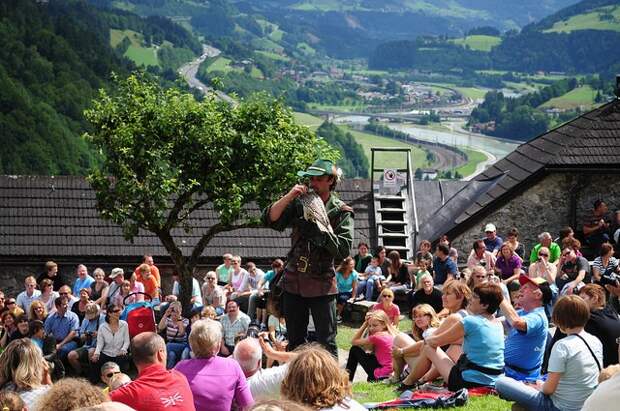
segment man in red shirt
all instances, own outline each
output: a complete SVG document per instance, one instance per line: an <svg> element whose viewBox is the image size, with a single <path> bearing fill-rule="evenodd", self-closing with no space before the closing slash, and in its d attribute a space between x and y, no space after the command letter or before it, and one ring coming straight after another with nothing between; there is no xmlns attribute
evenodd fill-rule
<svg viewBox="0 0 620 411"><path fill-rule="evenodd" d="M114 401L121 402L137 410L160 411L195 411L193 396L186 377L182 374L175 370L166 370L166 345L162 337L152 332L146 332L136 335L131 344L131 350L134 362L139 373L138 378L129 384L111 392L109 397Z"/></svg>

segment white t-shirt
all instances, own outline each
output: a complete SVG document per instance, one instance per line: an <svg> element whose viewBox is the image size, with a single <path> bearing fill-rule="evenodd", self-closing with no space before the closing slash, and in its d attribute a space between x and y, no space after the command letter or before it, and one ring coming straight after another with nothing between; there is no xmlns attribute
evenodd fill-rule
<svg viewBox="0 0 620 411"><path fill-rule="evenodd" d="M345 398L341 403L329 408L322 408L321 411L366 411L367 409L356 401L349 398Z"/></svg>
<svg viewBox="0 0 620 411"><path fill-rule="evenodd" d="M616 411L620 402L620 372L608 380L600 384L584 404L582 411Z"/></svg>
<svg viewBox="0 0 620 411"><path fill-rule="evenodd" d="M551 396L554 405L564 411L577 411L581 409L585 401L591 394L598 384L599 369L592 355L582 340L573 334L555 342L551 352L548 365L548 371L563 373L561 377L556 390ZM584 338L598 359L599 364L603 364L602 345L598 338L582 330L579 335Z"/></svg>
<svg viewBox="0 0 620 411"><path fill-rule="evenodd" d="M287 363L283 365L261 370L247 379L250 390L255 401L266 399L280 398L280 392L281 384L286 374L288 367Z"/></svg>

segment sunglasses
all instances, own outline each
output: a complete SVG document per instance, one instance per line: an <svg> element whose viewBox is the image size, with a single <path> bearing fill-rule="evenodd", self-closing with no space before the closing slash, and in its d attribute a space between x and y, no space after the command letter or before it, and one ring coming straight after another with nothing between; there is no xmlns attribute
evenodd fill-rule
<svg viewBox="0 0 620 411"><path fill-rule="evenodd" d="M550 255L546 253L539 253L539 257L540 256L548 257Z"/></svg>
<svg viewBox="0 0 620 411"><path fill-rule="evenodd" d="M70 293L66 292L59 292L59 295L67 295Z"/></svg>
<svg viewBox="0 0 620 411"><path fill-rule="evenodd" d="M382 295L383 298L394 298L390 295Z"/></svg>
<svg viewBox="0 0 620 411"><path fill-rule="evenodd" d="M14 301L8 301L7 304L8 305L16 304L16 302Z"/></svg>
<svg viewBox="0 0 620 411"><path fill-rule="evenodd" d="M105 375L108 379L113 377L113 376L122 373L119 371L117 372L112 372L108 373Z"/></svg>
<svg viewBox="0 0 620 411"><path fill-rule="evenodd" d="M207 277L207 280L215 280L215 277Z"/></svg>
<svg viewBox="0 0 620 411"><path fill-rule="evenodd" d="M566 253L564 253L563 256L565 257L570 255L570 252Z"/></svg>

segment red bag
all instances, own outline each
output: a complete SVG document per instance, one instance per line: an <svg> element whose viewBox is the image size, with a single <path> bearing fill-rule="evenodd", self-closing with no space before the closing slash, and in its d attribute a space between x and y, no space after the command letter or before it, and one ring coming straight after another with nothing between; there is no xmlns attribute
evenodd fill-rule
<svg viewBox="0 0 620 411"><path fill-rule="evenodd" d="M143 332L156 332L156 326L154 314L153 309L149 307L139 307L128 312L127 316L127 320L129 331L130 338L132 338L139 334Z"/></svg>

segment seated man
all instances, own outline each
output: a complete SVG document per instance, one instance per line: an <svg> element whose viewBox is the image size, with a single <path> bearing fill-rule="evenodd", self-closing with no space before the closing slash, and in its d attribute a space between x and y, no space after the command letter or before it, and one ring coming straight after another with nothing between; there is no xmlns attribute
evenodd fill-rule
<svg viewBox="0 0 620 411"><path fill-rule="evenodd" d="M442 296L442 292L434 287L434 283L431 274L425 274L420 278L421 288L414 293L409 295L409 311L419 304L428 304L432 306L436 313L438 313L443 310Z"/></svg>
<svg viewBox="0 0 620 411"><path fill-rule="evenodd" d="M456 263L449 257L450 249L446 244L438 244L436 251L436 255L433 261L434 280L435 284L441 286L449 280L458 278L458 269Z"/></svg>
<svg viewBox="0 0 620 411"><path fill-rule="evenodd" d="M165 342L162 337L152 332L144 332L133 338L131 345L131 350L134 362L138 371L138 378L123 387L113 390L110 394L111 400L123 403L137 410L162 411L195 411L193 395L188 382L184 375L175 370L166 370L166 363L167 359Z"/></svg>
<svg viewBox="0 0 620 411"><path fill-rule="evenodd" d="M59 357L63 360L66 358L69 352L77 348L77 344L74 340L80 327L78 315L68 310L69 307L67 298L63 296L56 298L55 303L56 312L48 316L44 324L45 333L49 335L53 335L56 341L56 347Z"/></svg>
<svg viewBox="0 0 620 411"><path fill-rule="evenodd" d="M541 377L541 370L548 332L548 322L544 307L552 298L552 292L549 284L542 278L531 278L525 275L520 275L519 280L521 287L518 298L520 309L516 311L506 298L501 302L500 307L510 328L505 341L505 375L516 380L534 382Z"/></svg>
<svg viewBox="0 0 620 411"><path fill-rule="evenodd" d="M234 350L235 340L237 336L246 334L251 321L248 315L240 311L238 304L233 300L229 300L226 305L226 314L221 317L220 320L222 326L223 332L222 336L223 340L221 347L221 354L224 356L230 356Z"/></svg>
<svg viewBox="0 0 620 411"><path fill-rule="evenodd" d="M261 336L259 339L253 338L247 338L239 342L235 347L233 355L234 359L239 363L246 377L253 398L257 401L263 399L278 398L280 394L280 387L288 369L286 364L264 369L262 369L262 361L263 353L270 359L276 360L281 364L298 355L294 352L278 351L271 347Z"/></svg>
<svg viewBox="0 0 620 411"><path fill-rule="evenodd" d="M579 257L572 248L564 248L559 264L559 269L556 278L556 284L560 292L560 295L571 294L580 286L582 282L589 283L590 281L589 262L583 257Z"/></svg>
<svg viewBox="0 0 620 411"><path fill-rule="evenodd" d="M467 262L467 266L470 270L477 266L481 266L485 268L489 274L494 272L496 259L494 255L486 249L485 244L482 240L478 240L473 243L473 248L468 258Z"/></svg>
<svg viewBox="0 0 620 411"><path fill-rule="evenodd" d="M590 215L586 220L583 226L583 231L586 243L590 245L597 256L599 253L600 247L604 242L609 242L610 238L608 232L609 227L608 216L608 208L605 202L598 198L593 204L593 209Z"/></svg>
<svg viewBox="0 0 620 411"><path fill-rule="evenodd" d="M529 260L531 265L532 264L536 263L539 259L538 253L541 247L545 247L549 250L548 263L556 263L559 259L561 255L561 247L557 243L553 242L553 238L549 232L542 232L538 237L539 243L535 245L532 249Z"/></svg>

